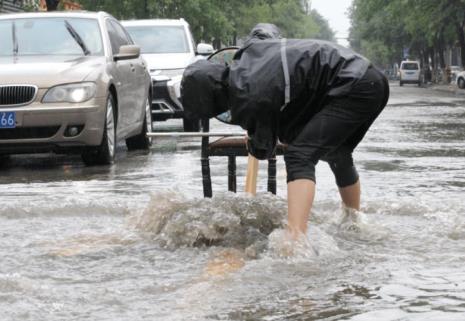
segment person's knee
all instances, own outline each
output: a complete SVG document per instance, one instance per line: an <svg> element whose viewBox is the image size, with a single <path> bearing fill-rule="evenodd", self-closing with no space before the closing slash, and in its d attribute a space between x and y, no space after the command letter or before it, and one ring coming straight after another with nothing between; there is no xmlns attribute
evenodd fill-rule
<svg viewBox="0 0 465 321"><path fill-rule="evenodd" d="M353 185L359 180L359 176L355 166L351 155L347 155L346 157L340 158L336 160L332 160L328 161L331 169L335 177L337 186L340 188L342 188Z"/></svg>
<svg viewBox="0 0 465 321"><path fill-rule="evenodd" d="M284 156L286 166L287 174L287 183L299 179L308 179L314 182L316 181L315 174L315 167L318 161L306 157L302 157L302 155L298 155L294 153L286 153Z"/></svg>

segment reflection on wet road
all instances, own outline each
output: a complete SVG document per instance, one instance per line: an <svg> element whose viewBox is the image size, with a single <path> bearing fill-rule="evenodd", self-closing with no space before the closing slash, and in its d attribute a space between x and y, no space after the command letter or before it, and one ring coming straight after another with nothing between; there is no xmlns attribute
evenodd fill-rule
<svg viewBox="0 0 465 321"><path fill-rule="evenodd" d="M308 244L292 257L283 256L281 230L286 213L286 179L283 160L278 159L278 197L266 194L266 166L261 164L259 175L259 196L254 199L227 193L227 166L223 159L213 158L211 166L214 195L212 200L202 200L199 139L158 139L149 152L126 152L122 146L115 166L86 168L77 157L42 155L23 155L1 160L0 255L0 320L350 320L465 320L465 226L463 194L465 186L465 97L456 97L413 86L398 87L394 83L390 103L354 155L363 183L363 221L340 225L343 214L332 175L326 164L322 163L317 166L317 191ZM238 190L243 190L247 161L238 158ZM158 125L164 131L181 130L181 122L173 121ZM222 124L214 123L212 130L228 130Z"/></svg>

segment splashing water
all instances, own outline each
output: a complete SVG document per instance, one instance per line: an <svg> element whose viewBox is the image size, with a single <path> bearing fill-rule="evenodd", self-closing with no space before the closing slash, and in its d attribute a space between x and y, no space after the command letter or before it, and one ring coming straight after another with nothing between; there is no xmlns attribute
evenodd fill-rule
<svg viewBox="0 0 465 321"><path fill-rule="evenodd" d="M275 229L283 226L286 210L286 205L285 201L270 194L263 194L253 197L230 193L220 194L210 199L188 199L176 192L154 193L149 203L143 212L130 218L130 223L146 235L168 248L177 248L185 246L194 246L215 245L252 250L262 244L266 244L267 236Z"/></svg>
<svg viewBox="0 0 465 321"><path fill-rule="evenodd" d="M389 230L381 225L377 222L372 221L369 216L362 212L345 206L341 203L341 209L340 214L336 221L332 223L336 235L342 239L346 240L367 242L371 243L380 242L386 239L389 234Z"/></svg>
<svg viewBox="0 0 465 321"><path fill-rule="evenodd" d="M255 258L266 250L271 257L301 259L307 260L321 257L338 255L340 250L337 244L337 238L348 240L378 240L384 237L383 230L370 222L364 213L343 206L331 216L317 217L309 223L308 233L295 240L291 239L284 228L286 215L286 201L271 194L261 194L256 197L231 193L219 194L213 198L191 199L175 191L153 193L147 206L142 212L131 216L128 221L134 228L150 239L156 241L163 247L170 249L174 249L182 247L219 246L244 250L245 256L249 258Z"/></svg>
<svg viewBox="0 0 465 321"><path fill-rule="evenodd" d="M334 238L320 227L315 224L309 223L307 235L301 234L297 239L293 239L286 230L278 229L272 232L269 236L269 241L268 245L269 249L269 253L272 257L296 260L308 261L330 256L336 256L340 254L340 250Z"/></svg>

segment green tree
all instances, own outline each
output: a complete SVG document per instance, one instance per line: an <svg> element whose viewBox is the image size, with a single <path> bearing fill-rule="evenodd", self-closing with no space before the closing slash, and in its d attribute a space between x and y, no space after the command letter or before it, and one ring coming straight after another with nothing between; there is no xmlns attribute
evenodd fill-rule
<svg viewBox="0 0 465 321"><path fill-rule="evenodd" d="M119 19L170 18L177 19L182 17L188 21L196 39L214 43L216 47L236 44L238 38L245 37L253 26L259 22L267 22L276 24L280 27L286 37L312 37L333 40L334 35L327 22L317 12L313 11L307 14L305 7L307 1L297 0L252 0L248 1L236 0L125 0L118 1L108 0L79 0L85 9L95 11L103 10L108 12Z"/></svg>
<svg viewBox="0 0 465 321"><path fill-rule="evenodd" d="M381 56L385 63L399 61L402 57L403 48L409 48L411 55L420 59L425 63L431 61L434 67L445 68L445 61L444 52L447 47L454 47L457 42L461 46L462 62L465 67L465 35L464 31L465 21L465 0L392 0L388 1L378 0L354 0L350 12L352 24L350 36L352 46L368 56L373 55L380 59L379 53L374 50L374 45L383 45L389 54ZM435 66L437 60L440 66Z"/></svg>

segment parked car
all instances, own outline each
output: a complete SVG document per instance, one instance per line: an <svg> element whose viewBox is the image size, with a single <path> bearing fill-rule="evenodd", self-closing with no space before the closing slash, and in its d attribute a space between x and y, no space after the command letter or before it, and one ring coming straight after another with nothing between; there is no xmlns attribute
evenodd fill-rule
<svg viewBox="0 0 465 321"><path fill-rule="evenodd" d="M457 80L457 75L464 70L463 69L461 66L452 65L451 67L450 65L451 75L451 82L456 82Z"/></svg>
<svg viewBox="0 0 465 321"><path fill-rule="evenodd" d="M400 86L404 86L402 85L406 83L410 83L417 84L419 87L421 84L421 72L420 65L419 61L413 61L407 60L401 62L400 69L399 68L400 77L399 82Z"/></svg>
<svg viewBox="0 0 465 321"><path fill-rule="evenodd" d="M458 88L463 89L465 89L465 71L461 71L463 72L459 72L457 75L456 81Z"/></svg>
<svg viewBox="0 0 465 321"><path fill-rule="evenodd" d="M156 19L152 20L142 20L122 21L123 25L137 44L141 47L141 51L148 64L150 73L152 78L153 93L152 102L152 117L154 121L164 121L171 118L183 118L184 131L198 131L200 128L200 120L185 117L180 97L180 85L184 69L191 63L198 59L201 59L213 53L213 47L209 44L200 44L196 47L193 37L188 24L184 19L175 20L165 19Z"/></svg>
<svg viewBox="0 0 465 321"><path fill-rule="evenodd" d="M107 13L75 12L57 12L53 13L29 13L0 15L0 154L9 154L43 152L80 153L86 164L111 164L114 160L117 140L125 138L128 149L149 148L151 141L145 135L152 130L150 107L151 80L139 49L116 19Z"/></svg>

